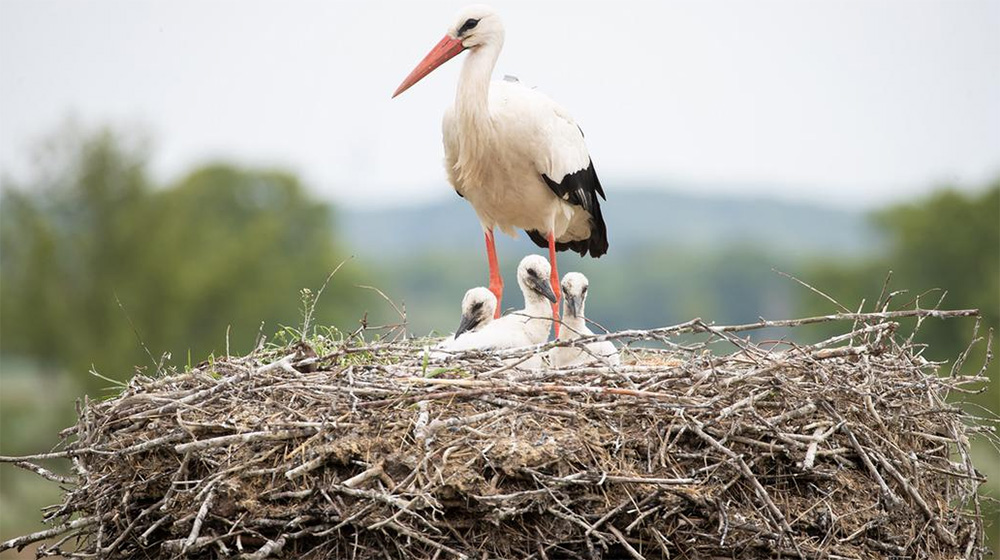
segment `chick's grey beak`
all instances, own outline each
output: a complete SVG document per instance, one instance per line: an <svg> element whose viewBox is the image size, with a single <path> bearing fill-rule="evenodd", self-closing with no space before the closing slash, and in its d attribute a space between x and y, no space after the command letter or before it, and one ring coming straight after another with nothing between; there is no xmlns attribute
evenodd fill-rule
<svg viewBox="0 0 1000 560"><path fill-rule="evenodd" d="M459 326L454 335L455 340L462 334L473 329L481 323L481 318L475 315L463 315Z"/></svg>
<svg viewBox="0 0 1000 560"><path fill-rule="evenodd" d="M532 290L541 295L552 303L556 303L557 299L548 280L546 279L532 278L529 283Z"/></svg>
<svg viewBox="0 0 1000 560"><path fill-rule="evenodd" d="M566 303L566 312L570 316L575 317L579 317L579 299L577 296L568 294L564 290L564 299Z"/></svg>

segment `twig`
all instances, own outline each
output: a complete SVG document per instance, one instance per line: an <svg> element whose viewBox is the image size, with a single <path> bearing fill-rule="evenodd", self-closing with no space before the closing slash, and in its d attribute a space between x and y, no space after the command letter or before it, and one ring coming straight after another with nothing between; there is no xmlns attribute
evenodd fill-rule
<svg viewBox="0 0 1000 560"><path fill-rule="evenodd" d="M805 282L793 276L775 268L771 269L778 274L795 282L822 297L836 306L842 311L846 313L850 313L850 310L830 296Z"/></svg>
<svg viewBox="0 0 1000 560"><path fill-rule="evenodd" d="M212 506L215 496L216 487L214 481L207 492L207 495L200 507L193 523L192 528L186 540L182 549L182 553L186 552L188 548L192 546L199 535L204 521Z"/></svg>
<svg viewBox="0 0 1000 560"><path fill-rule="evenodd" d="M609 531L613 533L619 542L634 559L639 560L645 560L645 557L641 554L633 547L628 542L624 535L613 525L608 524Z"/></svg>
<svg viewBox="0 0 1000 560"><path fill-rule="evenodd" d="M246 560L263 560L271 556L281 552L286 543L286 537L280 537L275 540L269 540L254 553L241 555L241 559Z"/></svg>
<svg viewBox="0 0 1000 560"><path fill-rule="evenodd" d="M322 295L330 281L343 266L350 260L355 257L352 256L340 262L326 278L315 296L304 311L303 324L301 335L300 342L305 342L307 336L310 329L312 319L314 315L315 309ZM228 335L227 337L227 356L228 354Z"/></svg>
<svg viewBox="0 0 1000 560"><path fill-rule="evenodd" d="M745 478L754 488L758 496L765 504L771 515L778 523L785 534L790 534L792 530L781 511L774 503L767 492L756 477L749 467L741 457L723 445L717 440L702 430L701 422L694 421L691 426L692 431L713 447L734 461Z"/></svg>
<svg viewBox="0 0 1000 560"><path fill-rule="evenodd" d="M926 502L914 486L907 481L902 475L885 457L875 451L873 454L880 462L883 466L904 489L907 493L918 505L920 509L934 528L936 534L950 546L957 546L956 537L945 529L939 522L939 518L930 508Z"/></svg>
<svg viewBox="0 0 1000 560"><path fill-rule="evenodd" d="M113 295L118 306L124 315L132 330L137 341L148 357L156 370L158 374L162 374L162 364L155 359L139 333L138 329L124 305L121 301L116 291L114 291Z"/></svg>
<svg viewBox="0 0 1000 560"><path fill-rule="evenodd" d="M830 403L822 402L823 406L829 414L835 418L840 424L840 428L848 438L853 448L879 486L881 490L883 498L889 502L890 507L894 508L898 507L902 504L902 500L890 489L872 462L868 454L861 445L847 422L833 407Z"/></svg>
<svg viewBox="0 0 1000 560"><path fill-rule="evenodd" d="M386 525L388 527L415 540L428 545L442 552L448 553L454 557L465 560L468 556L448 546L428 538L403 526L393 522Z"/></svg>
<svg viewBox="0 0 1000 560"><path fill-rule="evenodd" d="M407 321L405 312L398 307L383 291L376 287L365 285L357 285L356 287L369 290L374 291L380 295L384 300L390 304L390 305L399 316L404 325Z"/></svg>
<svg viewBox="0 0 1000 560"><path fill-rule="evenodd" d="M228 435L176 445L174 449L179 455L191 451L198 451L214 447L226 447L235 443L244 444L257 441L272 441L293 439L315 434L318 430L314 428L301 428L299 429L251 432Z"/></svg>
<svg viewBox="0 0 1000 560"><path fill-rule="evenodd" d="M355 476L341 483L344 487L355 488L370 479L381 476L384 472L381 466L376 466L370 468Z"/></svg>
<svg viewBox="0 0 1000 560"><path fill-rule="evenodd" d="M34 472L38 475L50 481L62 484L69 484L77 482L77 477L66 477L58 475L40 466L28 461L14 461L13 464L21 468Z"/></svg>
<svg viewBox="0 0 1000 560"><path fill-rule="evenodd" d="M40 531L19 537L0 543L0 552L15 548L19 551L29 544L57 536L65 532L86 527L97 523L103 517L98 515L88 516L89 517L80 518L46 530Z"/></svg>

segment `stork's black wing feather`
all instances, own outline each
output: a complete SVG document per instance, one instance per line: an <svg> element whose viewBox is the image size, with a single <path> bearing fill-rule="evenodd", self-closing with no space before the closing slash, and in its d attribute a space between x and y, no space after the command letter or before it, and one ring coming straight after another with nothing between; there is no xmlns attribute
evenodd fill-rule
<svg viewBox="0 0 1000 560"><path fill-rule="evenodd" d="M607 230L601 211L599 197L607 200L591 160L587 168L567 175L558 183L543 174L542 178L554 194L572 204L580 207L590 215L590 237L586 239L566 242L556 242L557 251L571 250L583 256L589 254L596 258L606 254L608 247ZM527 231L528 237L540 247L547 248L549 243L543 233L536 231Z"/></svg>

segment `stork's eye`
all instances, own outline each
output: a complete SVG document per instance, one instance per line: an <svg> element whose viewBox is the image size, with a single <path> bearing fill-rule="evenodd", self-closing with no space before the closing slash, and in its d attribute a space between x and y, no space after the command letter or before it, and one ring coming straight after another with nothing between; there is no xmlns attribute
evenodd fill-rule
<svg viewBox="0 0 1000 560"><path fill-rule="evenodd" d="M538 273L533 269L528 268L527 271L528 276L532 277L533 278L538 278Z"/></svg>
<svg viewBox="0 0 1000 560"><path fill-rule="evenodd" d="M461 35L470 30L476 27L479 21L478 19L473 19L469 18L471 19L466 20L464 24L460 28L458 34Z"/></svg>
<svg viewBox="0 0 1000 560"><path fill-rule="evenodd" d="M479 312L482 308L484 303L480 302L476 302L476 303L472 305L471 311L475 313L475 312Z"/></svg>

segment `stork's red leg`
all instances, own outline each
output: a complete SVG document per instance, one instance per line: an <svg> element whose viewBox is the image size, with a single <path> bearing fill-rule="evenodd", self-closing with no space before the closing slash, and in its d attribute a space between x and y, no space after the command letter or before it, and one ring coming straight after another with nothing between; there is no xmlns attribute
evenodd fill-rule
<svg viewBox="0 0 1000 560"><path fill-rule="evenodd" d="M559 306L561 299L560 281L557 267L555 242L554 233L550 232L548 236L549 253L549 257L551 268L551 275L550 279L552 290L556 297L556 302L552 304L554 321L555 337L558 338L560 330L559 313Z"/></svg>
<svg viewBox="0 0 1000 560"><path fill-rule="evenodd" d="M485 231L485 236L489 268L489 290L496 296L497 304L494 318L499 318L501 313L502 307L503 281L499 271L498 261L495 247L494 236L492 230Z"/></svg>

